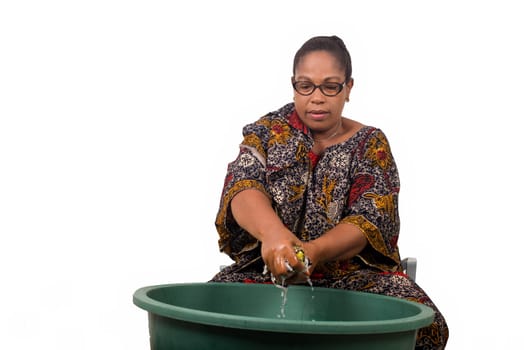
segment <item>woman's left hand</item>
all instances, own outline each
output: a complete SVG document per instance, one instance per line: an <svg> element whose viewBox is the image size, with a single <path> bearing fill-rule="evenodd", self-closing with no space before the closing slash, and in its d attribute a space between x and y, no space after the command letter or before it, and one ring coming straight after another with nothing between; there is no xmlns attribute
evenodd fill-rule
<svg viewBox="0 0 524 350"><path fill-rule="evenodd" d="M286 280L286 284L302 284L308 282L310 277L314 270L316 263L313 257L315 249L314 244L307 242L301 242L301 244L296 246L295 250L297 258L301 261L301 268L294 267L294 272Z"/></svg>

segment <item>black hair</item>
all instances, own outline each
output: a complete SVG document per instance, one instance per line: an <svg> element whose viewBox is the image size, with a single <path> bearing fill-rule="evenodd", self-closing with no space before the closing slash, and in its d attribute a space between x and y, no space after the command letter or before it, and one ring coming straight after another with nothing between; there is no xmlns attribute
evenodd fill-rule
<svg viewBox="0 0 524 350"><path fill-rule="evenodd" d="M293 65L293 76L295 73L298 65L303 57L311 52L318 51L326 51L334 56L339 63L341 67L345 72L345 81L347 84L351 80L352 70L351 57L342 39L337 36L316 36L306 41L295 54Z"/></svg>

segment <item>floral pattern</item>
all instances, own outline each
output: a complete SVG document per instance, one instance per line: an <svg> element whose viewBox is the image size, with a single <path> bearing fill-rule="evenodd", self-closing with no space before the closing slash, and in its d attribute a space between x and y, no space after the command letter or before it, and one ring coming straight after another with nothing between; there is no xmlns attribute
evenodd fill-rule
<svg viewBox="0 0 524 350"><path fill-rule="evenodd" d="M254 188L266 193L272 199L274 208L284 224L303 241L313 240L338 224L351 224L357 226L367 238L369 244L360 254L351 259L333 261L317 267L315 271L316 282L320 285L373 292L407 298L415 296L437 310L436 324L432 326L437 332L425 330L419 334L433 334L433 339L420 339L420 344L426 344L425 350L443 348L447 339L447 328L444 320L434 305L414 282L407 278L401 281L408 291L404 291L395 284L395 280L401 272L399 251L397 244L400 226L398 211L398 196L400 185L397 168L386 137L380 129L365 126L347 140L329 147L319 156L312 152L313 140L310 132L301 121L291 103L245 126L243 130L244 139L237 158L229 164L219 209L215 223L219 237L219 248L236 262L215 276L213 281L242 281L246 280L266 283L268 277L261 274L263 264L260 254L260 246L256 239L236 224L229 207L231 199L242 190ZM427 347L427 343L437 343L436 347ZM358 281L368 281L361 286Z"/></svg>
<svg viewBox="0 0 524 350"><path fill-rule="evenodd" d="M314 155L311 151L313 141L309 132L300 121L291 103L277 111L267 114L254 123L247 125L243 131L244 137L237 159L229 164L219 213L216 222L221 250L228 254L239 264L245 264L259 256L257 251L250 252L247 246L256 248L257 244L253 237L236 225L230 213L229 202L236 193L252 186L261 190L269 195L277 212L287 227L303 240L312 240L340 223L349 223L359 226L370 242L370 248L358 256L343 263L337 262L326 264L320 268L324 274L340 276L361 267L373 267L383 271L399 271L400 258L396 242L399 231L399 223L397 207L399 183L396 167L385 136L378 128L364 127L348 140L330 147L321 155Z"/></svg>

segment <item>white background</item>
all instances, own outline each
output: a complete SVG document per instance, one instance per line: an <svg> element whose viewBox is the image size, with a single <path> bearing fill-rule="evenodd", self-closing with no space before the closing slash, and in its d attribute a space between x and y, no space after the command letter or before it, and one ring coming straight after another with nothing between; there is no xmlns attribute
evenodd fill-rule
<svg viewBox="0 0 524 350"><path fill-rule="evenodd" d="M293 54L310 36L336 34L344 39L353 57L355 86L344 115L383 129L391 143L401 174L401 255L418 257L418 281L446 316L451 331L448 350L517 348L520 328L511 316L523 311L519 289L521 244L521 131L523 80L522 12L517 1L138 1L2 1L0 8L0 349L148 349L147 313L132 304L132 294L140 287L156 284L206 281L229 259L218 251L214 221L227 163L235 157L243 125L291 101L290 77Z"/></svg>

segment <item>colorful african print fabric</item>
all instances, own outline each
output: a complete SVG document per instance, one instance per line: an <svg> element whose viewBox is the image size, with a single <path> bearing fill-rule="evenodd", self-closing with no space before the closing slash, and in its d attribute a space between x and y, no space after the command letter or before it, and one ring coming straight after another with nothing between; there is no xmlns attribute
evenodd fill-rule
<svg viewBox="0 0 524 350"><path fill-rule="evenodd" d="M313 141L310 130L301 122L291 102L275 112L269 113L243 129L244 138L237 158L229 164L216 222L220 249L236 262L213 277L213 281L268 283L269 277L262 274L263 264L260 253L260 244L254 237L237 225L230 211L230 201L238 193L246 189L258 189L271 198L274 209L285 225L303 241L313 240L338 224L352 224L357 226L367 238L369 244L359 255L350 259L334 261L317 266L312 277L314 285L371 292L419 301L435 309L437 314L433 325L418 332L417 349L443 349L447 340L448 329L442 315L420 287L402 273L399 250L397 244L400 226L398 211L399 178L397 168L385 134L380 129L365 126L347 140L329 147L320 156L312 153Z"/></svg>

